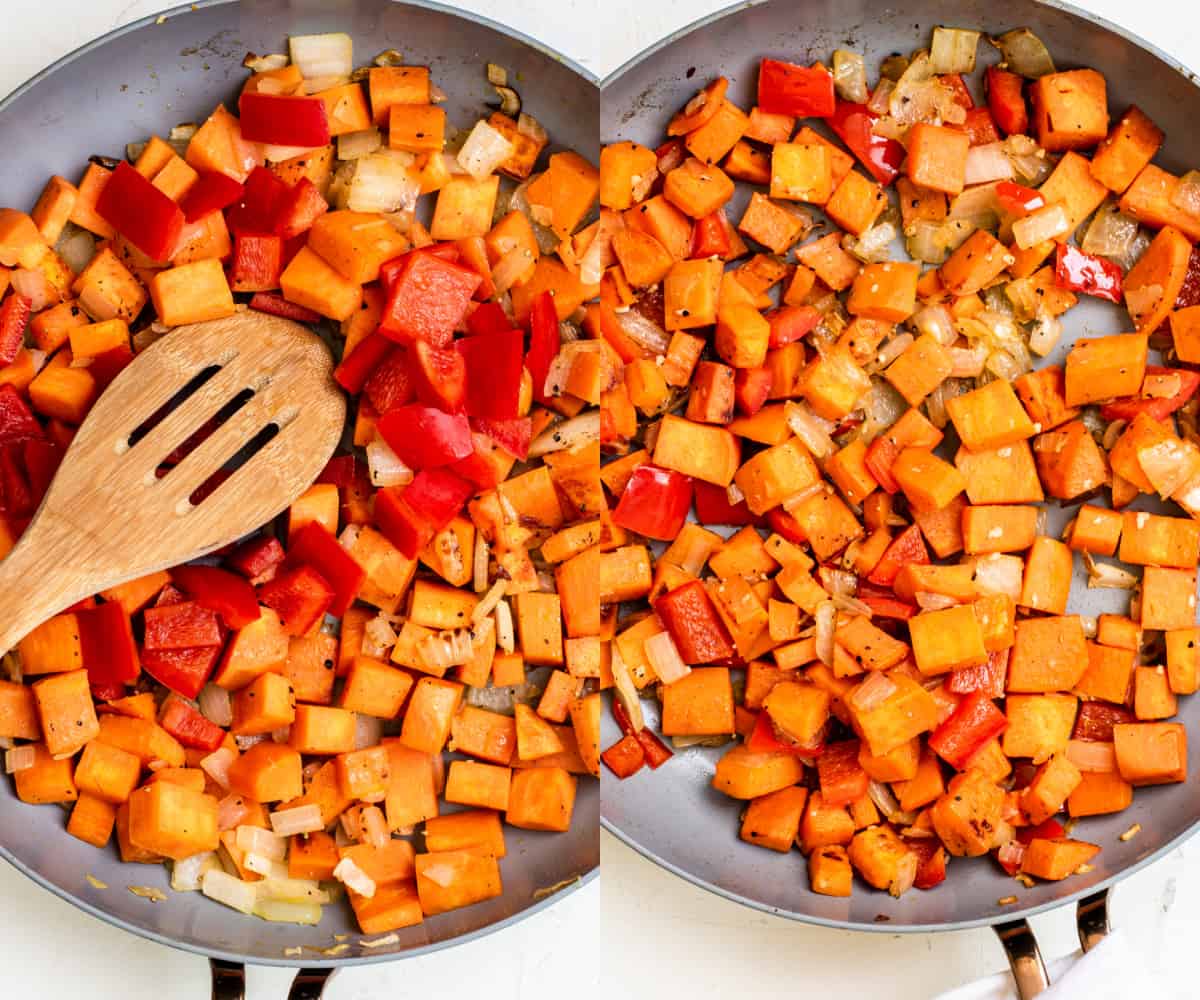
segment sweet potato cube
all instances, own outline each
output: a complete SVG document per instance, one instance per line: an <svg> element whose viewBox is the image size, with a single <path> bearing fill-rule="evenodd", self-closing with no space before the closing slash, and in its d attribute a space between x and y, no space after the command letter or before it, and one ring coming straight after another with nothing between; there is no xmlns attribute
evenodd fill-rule
<svg viewBox="0 0 1200 1000"><path fill-rule="evenodd" d="M1187 776L1187 749L1185 728L1181 723L1141 722L1115 725L1113 729L1114 748L1119 772L1122 778L1136 786L1172 783L1185 781Z"/></svg>
<svg viewBox="0 0 1200 1000"><path fill-rule="evenodd" d="M602 206L620 211L631 208L635 203L634 191L657 169L657 160L654 151L632 142L625 141L607 145L600 152L600 178L599 199Z"/></svg>
<svg viewBox="0 0 1200 1000"><path fill-rule="evenodd" d="M1062 880L1075 873L1100 852L1101 848L1095 844L1064 838L1048 839L1035 837L1026 847L1021 863L1021 871L1040 878L1052 881Z"/></svg>
<svg viewBox="0 0 1200 1000"><path fill-rule="evenodd" d="M1030 89L1034 125L1040 146L1051 152L1091 148L1107 136L1108 128L1107 94L1105 77L1094 69L1079 69L1070 71L1047 74L1034 81Z"/></svg>
<svg viewBox="0 0 1200 1000"><path fill-rule="evenodd" d="M821 281L835 291L842 291L851 286L860 268L858 260L845 251L841 245L841 236L837 233L831 233L814 242L805 244L796 250L796 259L803 265L812 270Z"/></svg>
<svg viewBox="0 0 1200 1000"><path fill-rule="evenodd" d="M1200 686L1200 630L1190 624L1188 627L1167 631L1165 635L1166 646L1167 674L1171 691L1177 694L1193 694Z"/></svg>
<svg viewBox="0 0 1200 1000"><path fill-rule="evenodd" d="M744 744L735 744L718 760L712 782L714 788L734 798L746 800L753 799L796 784L803 776L803 764L794 754L779 752L758 752L749 750Z"/></svg>
<svg viewBox="0 0 1200 1000"><path fill-rule="evenodd" d="M1061 810L1069 797L1081 781L1081 773L1065 754L1056 754L1041 766L1028 786L1021 792L1020 801L1021 808L1028 818L1029 825L1037 826Z"/></svg>
<svg viewBox="0 0 1200 1000"><path fill-rule="evenodd" d="M933 829L951 855L974 857L986 853L993 845L994 836L1000 825L1005 795L1003 789L980 770L969 770L951 781L948 791L932 806L931 817Z"/></svg>
<svg viewBox="0 0 1200 1000"><path fill-rule="evenodd" d="M50 618L37 627L18 643L17 650L21 660L23 675L34 675L78 670L83 666L82 651L78 620L75 614L67 612Z"/></svg>
<svg viewBox="0 0 1200 1000"><path fill-rule="evenodd" d="M1030 693L1074 690L1088 668L1088 652L1081 621L1078 616L1026 618L1017 622L1014 647L1009 663L1007 690L1011 692Z"/></svg>
<svg viewBox="0 0 1200 1000"><path fill-rule="evenodd" d="M349 282L361 285L378 279L380 265L398 256L409 247L408 240L389 222L379 214L345 211L328 211L314 222L308 234L308 246Z"/></svg>
<svg viewBox="0 0 1200 1000"><path fill-rule="evenodd" d="M885 377L912 407L916 407L953 371L953 363L950 354L937 339L930 334L924 334L916 339L885 371Z"/></svg>
<svg viewBox="0 0 1200 1000"><path fill-rule="evenodd" d="M1148 345L1148 334L1121 334L1097 338L1076 340L1068 354L1065 369L1065 397L1068 406L1082 405L1121 396L1134 396L1139 395L1144 377Z"/></svg>
<svg viewBox="0 0 1200 1000"><path fill-rule="evenodd" d="M30 804L66 803L76 801L80 793L73 776L74 762L69 756L55 759L42 743L34 744L35 759L32 766L15 772L14 777L17 796L21 801Z"/></svg>
<svg viewBox="0 0 1200 1000"><path fill-rule="evenodd" d="M908 621L915 662L922 675L931 676L987 663L987 653L984 644L982 631L972 605L968 604L935 611L922 612Z"/></svg>
<svg viewBox="0 0 1200 1000"><path fill-rule="evenodd" d="M1067 546L1055 539L1043 536L1035 539L1027 556L1021 591L1018 604L1024 607L1053 614L1063 614L1066 609L1073 563L1073 554Z"/></svg>
<svg viewBox="0 0 1200 1000"><path fill-rule="evenodd" d="M1117 704L1126 704L1129 695L1136 659L1134 651L1106 646L1087 641L1088 666L1073 690L1082 695L1105 700Z"/></svg>
<svg viewBox="0 0 1200 1000"><path fill-rule="evenodd" d="M756 514L762 514L777 506L785 499L819 482L819 472L815 463L799 439L794 437L784 443L762 451L739 468L733 478L745 496L750 510Z"/></svg>
<svg viewBox="0 0 1200 1000"><path fill-rule="evenodd" d="M967 497L972 504L1003 503L1030 503L1045 500L1031 448L1027 442L1021 441L992 450L973 452L961 447L954 456L955 467L965 476Z"/></svg>
<svg viewBox="0 0 1200 1000"><path fill-rule="evenodd" d="M911 677L899 671L893 671L887 675L898 688L880 704L866 711L854 704L848 705L852 725L875 757L885 755L931 729L937 724L938 707L932 695Z"/></svg>
<svg viewBox="0 0 1200 1000"><path fill-rule="evenodd" d="M897 746L887 753L879 755L873 754L866 743L861 744L858 759L860 765L873 780L881 782L894 782L911 780L916 774L919 766L921 746L918 737L914 738Z"/></svg>
<svg viewBox="0 0 1200 1000"><path fill-rule="evenodd" d="M680 260L672 264L663 281L665 327L669 331L683 330L712 325L717 319L717 300L723 269L721 261L716 259L700 260Z"/></svg>
<svg viewBox="0 0 1200 1000"><path fill-rule="evenodd" d="M300 753L288 745L271 742L262 742L251 747L232 764L229 770L229 790L263 803L279 801L289 802L303 793L302 768Z"/></svg>
<svg viewBox="0 0 1200 1000"><path fill-rule="evenodd" d="M1184 629L1194 626L1196 619L1196 571L1147 566L1143 572L1141 611L1141 624L1144 629L1159 630Z"/></svg>
<svg viewBox="0 0 1200 1000"><path fill-rule="evenodd" d="M938 272L942 284L946 291L957 296L971 295L989 286L1013 260L1006 247L985 229L977 229L967 240L958 247L942 265Z"/></svg>
<svg viewBox="0 0 1200 1000"><path fill-rule="evenodd" d="M132 844L142 850L177 860L215 849L218 844L217 801L214 797L171 782L153 782L134 792L129 798L129 837Z"/></svg>
<svg viewBox="0 0 1200 1000"><path fill-rule="evenodd" d="M1200 561L1200 523L1188 518L1177 518L1151 514L1143 511L1127 511L1123 513L1124 521L1118 556L1122 561L1138 565L1152 565L1191 569Z"/></svg>
<svg viewBox="0 0 1200 1000"><path fill-rule="evenodd" d="M73 754L98 735L100 728L89 688L87 670L80 669L52 675L33 683L32 688L46 748L53 757Z"/></svg>
<svg viewBox="0 0 1200 1000"><path fill-rule="evenodd" d="M829 149L824 143L779 143L772 147L770 193L771 197L824 205L830 198L833 192L832 161Z"/></svg>
<svg viewBox="0 0 1200 1000"><path fill-rule="evenodd" d="M848 857L853 866L868 884L878 889L889 890L897 881L901 861L909 855L912 849L890 825L871 826L856 834L848 847Z"/></svg>
<svg viewBox="0 0 1200 1000"><path fill-rule="evenodd" d="M165 762L168 766L183 767L186 760L184 748L152 719L106 713L99 717L99 732L96 738L99 742L124 750L138 757L144 765L156 761Z"/></svg>
<svg viewBox="0 0 1200 1000"><path fill-rule="evenodd" d="M967 479L960 471L925 448L903 448L892 466L892 475L910 502L917 507L940 509L945 507L966 487Z"/></svg>
<svg viewBox="0 0 1200 1000"><path fill-rule="evenodd" d="M853 411L861 398L870 390L871 379L846 350L835 347L822 356L818 356L806 366L796 386L796 391L807 400L815 413L824 419L838 421Z"/></svg>
<svg viewBox="0 0 1200 1000"><path fill-rule="evenodd" d="M790 786L752 800L743 818L739 835L746 842L783 853L789 852L796 842L808 793L803 787Z"/></svg>
<svg viewBox="0 0 1200 1000"><path fill-rule="evenodd" d="M1091 174L1111 191L1119 195L1125 191L1138 175L1151 161L1163 142L1164 134L1137 106L1131 106L1112 127L1108 134L1095 149L1090 166Z"/></svg>
<svg viewBox="0 0 1200 1000"><path fill-rule="evenodd" d="M692 669L686 676L662 688L662 731L664 735L673 736L730 734L734 731L733 696L729 669L722 667L700 667Z"/></svg>
<svg viewBox="0 0 1200 1000"><path fill-rule="evenodd" d="M1200 239L1200 219L1176 206L1173 200L1181 182L1180 178L1151 163L1142 169L1120 199L1119 206L1122 211L1146 225L1153 227L1173 226L1194 241Z"/></svg>
<svg viewBox="0 0 1200 1000"><path fill-rule="evenodd" d="M738 439L724 427L696 423L669 413L662 418L652 460L657 464L726 488L738 470L740 451Z"/></svg>
<svg viewBox="0 0 1200 1000"><path fill-rule="evenodd" d="M501 895L502 887L498 862L495 857L464 851L418 854L415 859L417 889L422 911L429 916L476 903Z"/></svg>
<svg viewBox="0 0 1200 1000"><path fill-rule="evenodd" d="M849 897L852 893L853 870L844 847L837 845L828 845L814 850L807 859L811 890L818 894L836 897Z"/></svg>
<svg viewBox="0 0 1200 1000"><path fill-rule="evenodd" d="M1040 435L1034 440L1034 453L1039 475L1049 494L1060 499L1068 500L1092 491L1109 481L1108 464L1102 451L1083 422L1076 420Z"/></svg>
<svg viewBox="0 0 1200 1000"><path fill-rule="evenodd" d="M825 211L833 221L843 229L857 236L870 229L887 205L887 197L880 185L852 169L842 179L825 205Z"/></svg>
<svg viewBox="0 0 1200 1000"><path fill-rule="evenodd" d="M854 837L855 824L846 806L826 804L820 790L814 790L810 795L804 811L800 832L800 844L803 851L810 852L825 846L848 845Z"/></svg>
<svg viewBox="0 0 1200 1000"><path fill-rule="evenodd" d="M85 793L80 796L71 812L66 829L69 834L96 847L102 848L106 846L111 838L115 825L117 811L115 806L104 800Z"/></svg>
<svg viewBox="0 0 1200 1000"><path fill-rule="evenodd" d="M74 210L80 191L62 177L54 175L46 184L31 214L32 219L45 243L51 246L57 243Z"/></svg>
<svg viewBox="0 0 1200 1000"><path fill-rule="evenodd" d="M739 232L766 247L775 254L784 254L812 228L812 220L801 210L778 204L760 192L753 192L737 227Z"/></svg>
<svg viewBox="0 0 1200 1000"><path fill-rule="evenodd" d="M1048 205L1059 203L1065 208L1071 228L1076 228L1095 211L1108 195L1107 189L1091 175L1089 160L1074 151L1064 154L1049 177L1038 190ZM1029 249L1031 271L1047 255L1041 248L1045 245L1040 243Z"/></svg>
<svg viewBox="0 0 1200 1000"><path fill-rule="evenodd" d="M912 127L907 138L908 157L906 167L907 175L915 185L951 195L958 195L964 188L966 163L970 140L964 132L946 127L920 123Z"/></svg>
<svg viewBox="0 0 1200 1000"><path fill-rule="evenodd" d="M667 173L664 179L663 193L666 200L692 219L702 218L720 209L734 194L734 182L716 165L706 165L690 156L683 164Z"/></svg>
<svg viewBox="0 0 1200 1000"><path fill-rule="evenodd" d="M1028 757L1038 764L1065 750L1072 731L1079 700L1074 695L1062 694L1011 694L1006 698L1005 709L1008 725L1002 736L1002 744L1005 754L1011 757Z"/></svg>
<svg viewBox="0 0 1200 1000"><path fill-rule="evenodd" d="M296 696L290 682L282 675L268 672L261 675L244 688L236 693L233 699L233 720L230 731L237 735L262 735L291 725L296 716Z"/></svg>
<svg viewBox="0 0 1200 1000"><path fill-rule="evenodd" d="M991 450L1032 437L1035 432L1035 427L1017 397L1010 383L1000 379L947 401L946 409L964 446L973 451Z"/></svg>
<svg viewBox="0 0 1200 1000"><path fill-rule="evenodd" d="M1133 787L1119 773L1115 772L1085 772L1081 774L1079 783L1069 797L1067 803L1068 813L1072 818L1095 815L1102 815L1122 811L1132 803L1133 795Z"/></svg>
<svg viewBox="0 0 1200 1000"><path fill-rule="evenodd" d="M749 116L726 98L703 125L688 132L685 141L686 147L691 154L702 162L712 164L723 158L734 146L745 132L749 124Z"/></svg>
<svg viewBox="0 0 1200 1000"><path fill-rule="evenodd" d="M1032 506L1012 505L975 505L966 507L962 512L963 550L968 554L983 554L995 552L1017 552L1029 548L1035 541L1037 529L1038 509Z"/></svg>
<svg viewBox="0 0 1200 1000"><path fill-rule="evenodd" d="M903 322L915 311L919 267L916 263L887 261L883 263L868 263L856 275L847 303L847 310L851 315L895 323Z"/></svg>
<svg viewBox="0 0 1200 1000"><path fill-rule="evenodd" d="M75 781L80 790L96 798L115 804L125 802L136 788L142 765L138 757L124 750L92 740L85 748L75 768Z"/></svg>
<svg viewBox="0 0 1200 1000"><path fill-rule="evenodd" d="M559 832L566 832L570 827L576 793L577 779L562 767L540 766L516 771L513 775L506 821L511 825L526 829Z"/></svg>
<svg viewBox="0 0 1200 1000"><path fill-rule="evenodd" d="M717 326L714 343L718 355L730 365L736 368L760 368L766 360L770 336L770 324L757 309L747 304L720 305L717 315Z"/></svg>

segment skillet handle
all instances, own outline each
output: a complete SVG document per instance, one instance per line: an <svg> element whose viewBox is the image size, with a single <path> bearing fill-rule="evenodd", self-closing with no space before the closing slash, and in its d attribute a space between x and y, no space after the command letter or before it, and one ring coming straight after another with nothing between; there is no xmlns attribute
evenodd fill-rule
<svg viewBox="0 0 1200 1000"><path fill-rule="evenodd" d="M245 1000L245 969L243 964L213 958L209 960L212 980L212 1000Z"/></svg>
<svg viewBox="0 0 1200 1000"><path fill-rule="evenodd" d="M993 928L1005 950L1016 985L1020 1000L1032 1000L1050 987L1049 978L1035 937L1026 920L1020 919L996 925Z"/></svg>
<svg viewBox="0 0 1200 1000"><path fill-rule="evenodd" d="M332 976L334 970L321 968L304 968L299 971L288 994L288 1000L320 1000L328 981Z"/></svg>
<svg viewBox="0 0 1200 1000"><path fill-rule="evenodd" d="M1077 906L1077 929L1082 950L1086 953L1098 944L1110 931L1108 912L1108 888L1080 901Z"/></svg>

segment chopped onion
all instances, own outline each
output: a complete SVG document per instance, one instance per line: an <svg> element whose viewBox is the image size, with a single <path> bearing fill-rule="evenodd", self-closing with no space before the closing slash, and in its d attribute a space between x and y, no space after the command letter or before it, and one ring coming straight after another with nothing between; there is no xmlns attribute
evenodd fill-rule
<svg viewBox="0 0 1200 1000"><path fill-rule="evenodd" d="M281 902L323 905L332 901L333 895L331 891L322 889L317 881L304 879L292 878L288 876L274 876L257 883L259 900L269 900Z"/></svg>
<svg viewBox="0 0 1200 1000"><path fill-rule="evenodd" d="M868 785L868 796L882 815L890 821L892 817L901 814L899 803L891 789L887 784L871 779ZM874 676L883 676L881 673Z"/></svg>
<svg viewBox="0 0 1200 1000"><path fill-rule="evenodd" d="M881 347L876 357L876 363L880 369L886 368L910 347L914 342L915 338L909 333L900 333L892 338Z"/></svg>
<svg viewBox="0 0 1200 1000"><path fill-rule="evenodd" d="M218 830L222 832L236 828L241 825L251 811L242 795L234 793L230 793L220 800L218 804L217 820Z"/></svg>
<svg viewBox="0 0 1200 1000"><path fill-rule="evenodd" d="M857 104L866 104L870 97L864 58L860 54L842 49L836 49L833 53L833 79L837 94L841 99Z"/></svg>
<svg viewBox="0 0 1200 1000"><path fill-rule="evenodd" d="M671 337L662 328L634 308L617 314L618 322L624 333L640 347L654 355L666 355Z"/></svg>
<svg viewBox="0 0 1200 1000"><path fill-rule="evenodd" d="M282 902L273 900L256 900L252 910L253 914L262 919L272 922L314 926L320 924L322 911L320 905Z"/></svg>
<svg viewBox="0 0 1200 1000"><path fill-rule="evenodd" d="M439 631L424 637L417 643L417 651L424 663L433 670L443 671L452 666L459 666L470 662L473 657L473 649L469 630L465 629Z"/></svg>
<svg viewBox="0 0 1200 1000"><path fill-rule="evenodd" d="M82 273L96 252L96 239L91 233L72 224L68 224L54 249L66 266L76 274Z"/></svg>
<svg viewBox="0 0 1200 1000"><path fill-rule="evenodd" d="M305 80L328 76L349 76L353 69L353 43L351 37L344 33L325 33L310 35L292 35L289 39L291 61L296 64Z"/></svg>
<svg viewBox="0 0 1200 1000"><path fill-rule="evenodd" d="M320 807L315 803L288 809L278 810L270 814L270 820L274 833L281 837L289 837L297 835L318 832L324 829Z"/></svg>
<svg viewBox="0 0 1200 1000"><path fill-rule="evenodd" d="M831 435L835 424L816 415L806 402L789 400L785 404L785 416L789 428L802 442L815 459L823 459L834 453L836 446Z"/></svg>
<svg viewBox="0 0 1200 1000"><path fill-rule="evenodd" d="M670 684L690 674L691 669L683 660L669 632L662 631L644 640L643 646L647 661L658 677L665 684Z"/></svg>
<svg viewBox="0 0 1200 1000"><path fill-rule="evenodd" d="M1063 332L1063 326L1059 319L1049 316L1039 316L1034 322L1029 338L1029 349L1042 358L1051 352L1058 342Z"/></svg>
<svg viewBox="0 0 1200 1000"><path fill-rule="evenodd" d="M280 163L314 153L322 147L310 147L263 144L264 159L269 163Z"/></svg>
<svg viewBox="0 0 1200 1000"><path fill-rule="evenodd" d="M931 335L943 346L947 347L953 344L957 338L957 333L954 327L954 320L948 308L942 304L931 304L920 309L910 317L909 323L920 335Z"/></svg>
<svg viewBox="0 0 1200 1000"><path fill-rule="evenodd" d="M950 347L949 352L952 361L951 378L972 378L982 375L988 354L987 346L982 343L977 343L968 348L962 348Z"/></svg>
<svg viewBox="0 0 1200 1000"><path fill-rule="evenodd" d="M1196 217L1200 217L1200 172L1191 169L1179 179L1180 180L1171 196L1170 201L1172 205L1187 214Z"/></svg>
<svg viewBox="0 0 1200 1000"><path fill-rule="evenodd" d="M256 734L254 735L235 735L235 743L240 751L245 751L258 744L266 741L271 738L269 734Z"/></svg>
<svg viewBox="0 0 1200 1000"><path fill-rule="evenodd" d="M876 115L887 115L890 99L896 85L894 80L886 77L881 77L867 104L868 109Z"/></svg>
<svg viewBox="0 0 1200 1000"><path fill-rule="evenodd" d="M897 688L896 684L882 671L872 671L861 684L857 686L849 696L848 701L857 709L862 712L868 712L878 707L896 692Z"/></svg>
<svg viewBox="0 0 1200 1000"><path fill-rule="evenodd" d="M497 605L494 613L497 643L502 652L510 655L515 649L515 636L514 625L510 606L505 600L501 600Z"/></svg>
<svg viewBox="0 0 1200 1000"><path fill-rule="evenodd" d="M367 898L372 898L376 890L376 884L351 858L347 857L341 860L332 872L334 879L340 881L349 889ZM450 866L444 866L449 870L448 881L433 880L444 887L452 882L455 874L454 869ZM425 877L431 877L426 869Z"/></svg>
<svg viewBox="0 0 1200 1000"><path fill-rule="evenodd" d="M5 773L11 774L26 770L34 766L36 759L36 751L33 743L6 750L5 755Z"/></svg>
<svg viewBox="0 0 1200 1000"><path fill-rule="evenodd" d="M338 159L346 161L357 160L373 153L382 147L382 136L379 128L374 127L350 133L345 133L337 137L337 151Z"/></svg>
<svg viewBox="0 0 1200 1000"><path fill-rule="evenodd" d="M1098 773L1114 773L1117 769L1114 742L1096 742L1072 739L1067 742L1066 756L1081 772Z"/></svg>
<svg viewBox="0 0 1200 1000"><path fill-rule="evenodd" d="M273 877L286 877L288 869L284 862L272 860L256 852L248 851L243 853L242 860L242 868L266 878Z"/></svg>
<svg viewBox="0 0 1200 1000"><path fill-rule="evenodd" d="M1083 252L1108 258L1123 264L1130 259L1131 248L1139 232L1138 221L1122 212L1117 202L1107 202L1094 214L1080 245Z"/></svg>
<svg viewBox="0 0 1200 1000"><path fill-rule="evenodd" d="M211 722L224 728L228 728L233 722L231 697L229 691L209 682L201 690L198 697L198 705L200 713Z"/></svg>
<svg viewBox="0 0 1200 1000"><path fill-rule="evenodd" d="M614 685L614 692L635 731L639 731L645 727L645 721L636 685L631 671L614 643L611 648L611 663Z"/></svg>
<svg viewBox="0 0 1200 1000"><path fill-rule="evenodd" d="M536 142L544 145L549 139L547 131L535 117L525 113L520 113L517 119L517 127L518 133L532 139Z"/></svg>
<svg viewBox="0 0 1200 1000"><path fill-rule="evenodd" d="M1026 848L1019 840L1011 839L999 845L997 859L1006 870L1020 870Z"/></svg>
<svg viewBox="0 0 1200 1000"><path fill-rule="evenodd" d="M849 234L845 235L842 241L843 249L864 263L882 263L890 260L890 245L896 239L897 231L890 221L881 221L857 237Z"/></svg>
<svg viewBox="0 0 1200 1000"><path fill-rule="evenodd" d="M996 183L989 183L967 188L950 202L948 220L960 220L971 223L977 228L994 229L999 222L998 203L996 197Z"/></svg>
<svg viewBox="0 0 1200 1000"><path fill-rule="evenodd" d="M345 193L346 208L360 212L394 213L413 210L420 193L420 182L410 171L414 158L411 153L388 149L381 149L352 162L354 170Z"/></svg>
<svg viewBox="0 0 1200 1000"><path fill-rule="evenodd" d="M378 658L384 658L396 644L398 637L386 615L381 613L367 622L364 629L362 654L367 656Z"/></svg>
<svg viewBox="0 0 1200 1000"><path fill-rule="evenodd" d="M1056 202L1045 206L1012 223L1012 231L1015 242L1020 249L1026 250L1042 242L1055 239L1069 232L1071 228L1071 220L1065 208L1061 203Z"/></svg>
<svg viewBox="0 0 1200 1000"><path fill-rule="evenodd" d="M476 593L482 593L487 589L489 577L489 545L482 532L476 532L473 550L473 588Z"/></svg>
<svg viewBox="0 0 1200 1000"><path fill-rule="evenodd" d="M478 626L491 615L492 611L497 607L507 592L508 581L501 579L496 581L476 606L471 617L472 624Z"/></svg>
<svg viewBox="0 0 1200 1000"><path fill-rule="evenodd" d="M369 805L362 810L360 817L360 826L364 842L378 849L384 848L391 838L383 812L377 805Z"/></svg>
<svg viewBox="0 0 1200 1000"><path fill-rule="evenodd" d="M918 866L918 855L910 849L897 863L895 876L888 889L890 895L897 899L913 887Z"/></svg>
<svg viewBox="0 0 1200 1000"><path fill-rule="evenodd" d="M526 246L512 248L498 260L492 271L493 282L501 294L508 291L515 285L524 283L531 276L536 266L536 258Z"/></svg>
<svg viewBox="0 0 1200 1000"><path fill-rule="evenodd" d="M528 455L531 459L555 452L576 449L600 440L600 410L595 409L572 418L560 424L550 426L531 442Z"/></svg>
<svg viewBox="0 0 1200 1000"><path fill-rule="evenodd" d="M11 285L15 293L30 301L32 312L38 312L58 302L60 298L59 294L42 271L23 268L17 268L10 273Z"/></svg>
<svg viewBox="0 0 1200 1000"><path fill-rule="evenodd" d="M1027 26L1009 31L998 37L989 39L1000 50L1009 70L1030 79L1036 79L1055 72L1055 65L1045 44Z"/></svg>
<svg viewBox="0 0 1200 1000"><path fill-rule="evenodd" d="M817 655L821 662L828 666L833 665L834 657L835 627L836 623L837 609L831 599L819 603L815 610L815 642Z"/></svg>
<svg viewBox="0 0 1200 1000"><path fill-rule="evenodd" d="M960 74L974 72L977 46L981 32L967 29L935 27L932 34L930 57L933 73L938 74Z"/></svg>
<svg viewBox="0 0 1200 1000"><path fill-rule="evenodd" d="M602 208L595 233L586 251L579 261L580 281L586 285L595 285L600 281L604 271L612 257L611 245L613 236L620 229L620 219L615 213Z"/></svg>
<svg viewBox="0 0 1200 1000"><path fill-rule="evenodd" d="M356 717L355 744L355 749L365 749L379 744L382 737L382 720L370 715L358 713Z"/></svg>
<svg viewBox="0 0 1200 1000"><path fill-rule="evenodd" d="M1092 589L1107 589L1132 590L1137 586L1138 580L1137 576L1122 568L1110 563L1101 563L1096 561L1088 551L1080 552L1087 572L1087 588Z"/></svg>
<svg viewBox="0 0 1200 1000"><path fill-rule="evenodd" d="M177 892L200 891L205 873L219 868L220 863L215 852L208 851L182 859L176 860L172 863L170 886L172 890Z"/></svg>
<svg viewBox="0 0 1200 1000"><path fill-rule="evenodd" d="M348 810L340 814L338 828L340 833L344 835L348 842L358 842L361 838L361 829L359 821L359 811L355 810Z"/></svg>
<svg viewBox="0 0 1200 1000"><path fill-rule="evenodd" d="M253 73L258 74L284 68L289 65L288 56L279 53L260 56L248 51L241 64Z"/></svg>
<svg viewBox="0 0 1200 1000"><path fill-rule="evenodd" d="M238 756L237 752L230 747L222 747L200 760L199 765L212 780L223 788L228 788L229 784L228 770Z"/></svg>
<svg viewBox="0 0 1200 1000"><path fill-rule="evenodd" d="M970 147L967 154L965 170L965 184L969 186L1010 179L1015 175L1015 169L1011 159L1006 153L1001 141L994 142Z"/></svg>
<svg viewBox="0 0 1200 1000"><path fill-rule="evenodd" d="M201 890L205 896L245 913L253 913L258 894L256 884L243 881L219 869L213 868L204 873L201 884Z"/></svg>
<svg viewBox="0 0 1200 1000"><path fill-rule="evenodd" d="M981 557L975 561L974 583L982 593L1006 594L1016 600L1020 598L1024 564L1020 557L996 553Z"/></svg>
<svg viewBox="0 0 1200 1000"><path fill-rule="evenodd" d="M924 611L943 610L956 606L959 602L949 595L920 591L915 591L914 599L919 607Z"/></svg>
<svg viewBox="0 0 1200 1000"><path fill-rule="evenodd" d="M896 84L888 99L888 111L893 122L901 129L919 122L938 124L946 123L959 124L966 120L965 110L958 102L954 91L934 74L929 54L923 51L916 54ZM878 119L873 130L882 135L879 125L886 124L884 119Z"/></svg>
<svg viewBox="0 0 1200 1000"><path fill-rule="evenodd" d="M366 447L369 472L372 484L377 487L404 485L411 483L415 474L400 458L381 436L377 436Z"/></svg>
<svg viewBox="0 0 1200 1000"><path fill-rule="evenodd" d="M496 171L515 151L512 142L502 133L481 119L474 126L457 155L457 163L478 182L484 180Z"/></svg>
<svg viewBox="0 0 1200 1000"><path fill-rule="evenodd" d="M239 849L248 853L253 852L274 861L282 861L286 858L287 848L287 842L283 837L273 832L260 827L241 825L236 828L236 844Z"/></svg>

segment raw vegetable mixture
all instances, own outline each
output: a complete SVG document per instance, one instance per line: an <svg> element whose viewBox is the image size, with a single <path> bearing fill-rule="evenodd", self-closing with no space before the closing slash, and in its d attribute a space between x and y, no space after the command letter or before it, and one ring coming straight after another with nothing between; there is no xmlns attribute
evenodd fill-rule
<svg viewBox="0 0 1200 1000"><path fill-rule="evenodd" d="M603 482L613 502L614 536L601 559L601 595L621 739L602 753L609 772L623 779L663 765L673 752L646 727L642 699L657 697L666 744L725 746L711 784L744 804L740 838L775 852L803 851L813 892L848 897L855 877L895 896L943 882L949 858L989 855L1026 886L1083 872L1101 849L1075 821L1128 808L1137 787L1185 781L1188 734L1172 717L1200 682L1196 595L1200 507L1200 253L1200 173L1177 177L1152 163L1164 135L1138 107L1109 109L1104 75L1092 67L1058 71L1043 43L1026 28L986 41L989 66L974 80L980 32L937 27L926 49L885 59L872 86L862 56L837 50L829 67L762 58L753 108L733 104L724 77L711 81L672 119L659 149L618 141L602 151L599 243L609 247L597 313L603 338L624 373L602 397ZM1080 295L1115 302L1109 326L1071 344L1063 365L1044 364ZM1128 614L1087 617L1067 613L1075 557L1086 563L1088 586L1128 590ZM1061 538L1043 528L1043 501L1070 509Z"/></svg>
<svg viewBox="0 0 1200 1000"><path fill-rule="evenodd" d="M95 399L142 347L175 327L255 309L333 328L342 341L335 378L356 401L352 443L277 523L204 561L119 585L44 623L2 661L0 738L19 799L67 806L66 832L134 863L172 863L171 884L270 920L317 924L323 905L345 894L364 934L386 933L500 894L506 827L568 831L580 775L598 775L600 619L599 343L579 338L580 306L596 293L579 266L598 227L583 228L598 195L598 170L573 151L542 156L550 140L496 65L487 70L503 104L455 138L427 67L405 65L394 50L355 70L348 35L293 36L288 56L251 57L235 115L220 105L205 122L129 147L127 160L94 156L77 184L55 175L31 211L0 210L0 557L11 548L37 507L65 449ZM224 412L171 453L163 474L232 414ZM415 215L423 195L434 196L428 229ZM196 504L222 481L220 475L192 495Z"/></svg>

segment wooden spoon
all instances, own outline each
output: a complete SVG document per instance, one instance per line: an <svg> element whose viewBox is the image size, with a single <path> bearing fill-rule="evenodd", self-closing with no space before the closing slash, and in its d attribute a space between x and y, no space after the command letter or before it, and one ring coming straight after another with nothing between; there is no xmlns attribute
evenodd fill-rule
<svg viewBox="0 0 1200 1000"><path fill-rule="evenodd" d="M177 328L139 354L102 395L78 431L34 519L0 567L0 653L8 650L40 623L90 595L135 578L197 558L234 541L278 515L316 479L340 440L345 419L346 401L331 377L332 359L324 343L303 325L255 311L242 311L229 318ZM261 442L272 425L279 431L204 499L194 505L189 497L253 440ZM226 421L160 479L157 474L165 458L217 414L228 415ZM189 386L192 393L144 434L138 429ZM230 416L234 398L252 393Z"/></svg>

